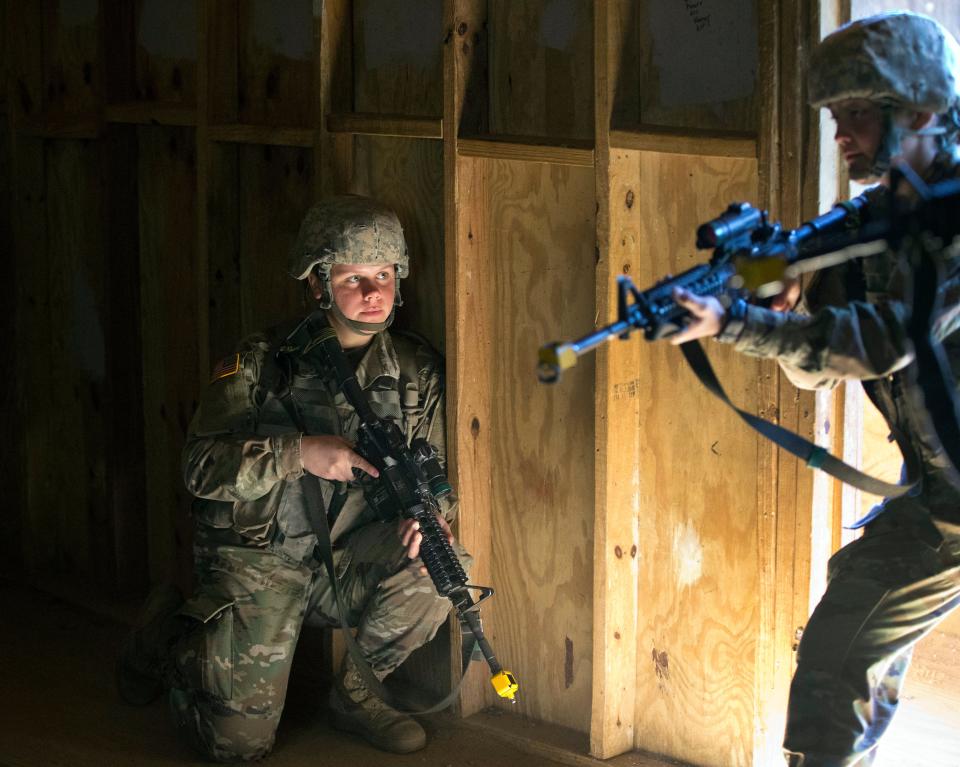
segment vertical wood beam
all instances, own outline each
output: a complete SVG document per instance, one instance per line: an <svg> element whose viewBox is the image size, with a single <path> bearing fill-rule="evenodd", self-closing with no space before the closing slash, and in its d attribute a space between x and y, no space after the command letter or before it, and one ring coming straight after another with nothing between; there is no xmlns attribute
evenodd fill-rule
<svg viewBox="0 0 960 767"><path fill-rule="evenodd" d="M761 627L757 656L756 713L757 727L753 745L754 763L765 764L778 762L798 629L806 622L813 546L813 501L829 503L831 497L824 480L766 441L761 441L757 492L759 509L758 527ZM819 153L818 126L805 101L806 54L817 37L818 7L798 0L780 0L776 3L759 4L760 56L760 121L759 142L760 201L789 228L817 213ZM765 363L766 373L760 381L761 414L822 444L829 444L829 420L813 393L794 389L773 361Z"/></svg>
<svg viewBox="0 0 960 767"><path fill-rule="evenodd" d="M46 423L43 407L49 407L49 344L37 342L47 328L48 297L47 292L47 226L45 184L46 176L44 142L22 136L20 126L25 120L38 120L43 115L43 37L42 10L39 4L8 3L6 9L6 40L9 70L7 103L10 132L14 243L30 242L29 250L18 251L15 267L18 286L16 306L16 412L23 415L18 433L19 464L22 469L21 502L16 508L17 519L12 533L18 537L19 550L16 557L21 563L27 580L36 575L44 564L40 545L34 533L43 522L37 509L45 500L43 476L45 431Z"/></svg>
<svg viewBox="0 0 960 767"><path fill-rule="evenodd" d="M349 133L332 133L328 131L327 119L330 114L353 112L352 42L352 3L348 0L325 0L314 4L314 62L315 80L313 113L315 132L314 157L314 198L319 198L346 191L352 177L353 149L354 136Z"/></svg>
<svg viewBox="0 0 960 767"><path fill-rule="evenodd" d="M593 695L590 741L591 755L604 759L633 749L636 693L638 571L637 567L639 495L639 398L613 398L615 385L635 378L639 363L639 343L606 345L597 351L595 416L596 426L594 582ZM632 16L629 0L600 0L594 9L595 147L597 230L596 302L598 323L610 322L616 315L615 277L623 267L615 252L620 224L611 197L615 173L610 140L610 129L622 66L623 35L629 34Z"/></svg>
<svg viewBox="0 0 960 767"><path fill-rule="evenodd" d="M197 239L196 243L197 339L197 392L205 384L210 368L210 316L209 201L211 185L211 159L212 149L209 137L210 114L211 110L210 93L217 90L217 84L211 82L212 76L210 63L213 28L219 22L216 14L217 6L207 2L199 2L197 6L197 91L195 144L196 158L196 210Z"/></svg>
<svg viewBox="0 0 960 767"><path fill-rule="evenodd" d="M462 123L469 122L471 129L485 123L487 105L485 88L476 88L477 81L484 79L482 50L485 43L486 3L481 0L443 0L443 125L445 274L448 462L454 486L458 489L460 504L457 535L475 560L470 580L488 584L491 570L491 477L492 467L490 434L492 404L489 380L483 373L494 367L490 335L491 327L487 249L488 245L482 160L458 157L457 142ZM483 709L492 698L489 686L475 663L463 685L459 705L464 717ZM459 626L455 626L451 634L451 664L454 677L460 674Z"/></svg>

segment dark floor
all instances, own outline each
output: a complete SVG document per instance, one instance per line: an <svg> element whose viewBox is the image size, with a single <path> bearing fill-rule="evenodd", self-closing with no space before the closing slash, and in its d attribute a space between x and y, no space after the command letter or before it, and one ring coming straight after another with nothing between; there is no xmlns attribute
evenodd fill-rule
<svg viewBox="0 0 960 767"><path fill-rule="evenodd" d="M118 699L113 682L113 660L125 628L118 622L37 591L30 591L0 582L0 767L156 767L206 764L175 739L160 702L146 708L128 707ZM430 743L425 750L405 757L378 753L359 739L333 731L327 724L322 685L310 680L293 685L269 767L321 767L328 765L363 767L555 767L560 764L593 766L605 764L587 757L576 738L566 741L549 728L509 717L475 716L465 722L441 714L424 720ZM882 747L877 767L960 767L960 637L937 632L919 646L900 710ZM672 763L634 752L606 762L609 767L665 767Z"/></svg>
<svg viewBox="0 0 960 767"><path fill-rule="evenodd" d="M0 583L0 669L0 767L89 767L185 765L207 765L176 740L166 720L164 706L160 701L146 708L128 707L119 700L113 685L113 658L125 630L121 625L47 595ZM514 746L490 737L485 731L460 726L454 719L440 715L426 720L430 743L424 751L405 756L385 755L369 747L361 740L333 731L326 722L325 691L300 685L292 688L273 754L267 763L272 767L347 765L354 767L501 767L512 764L527 767L555 767L558 762L520 751Z"/></svg>

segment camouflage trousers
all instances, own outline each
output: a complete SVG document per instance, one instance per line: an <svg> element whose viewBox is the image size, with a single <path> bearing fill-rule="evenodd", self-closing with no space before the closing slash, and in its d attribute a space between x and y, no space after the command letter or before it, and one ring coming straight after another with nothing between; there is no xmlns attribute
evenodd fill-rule
<svg viewBox="0 0 960 767"><path fill-rule="evenodd" d="M216 761L254 760L265 756L272 748L284 704L293 655L303 624L339 625L338 612L326 569L298 565L266 549L224 544L216 539L220 532L200 526L196 543L197 594L185 603L176 619L181 629L165 663L170 705L176 727L201 754ZM420 573L421 560L409 561L397 535L395 523L373 523L355 530L333 553L347 623L357 628L357 641L374 670L382 677L396 668L411 652L431 639L450 611L450 601L438 595L429 577ZM472 560L457 543L457 553L466 570Z"/></svg>
<svg viewBox="0 0 960 767"><path fill-rule="evenodd" d="M939 532L925 509L911 499L899 499L890 503L887 510L867 526L862 537L841 549L830 559L828 587L805 628L798 650L798 663L791 687L784 747L787 762L794 767L866 767L873 763L880 738L894 714L914 645L960 602L960 535Z"/></svg>

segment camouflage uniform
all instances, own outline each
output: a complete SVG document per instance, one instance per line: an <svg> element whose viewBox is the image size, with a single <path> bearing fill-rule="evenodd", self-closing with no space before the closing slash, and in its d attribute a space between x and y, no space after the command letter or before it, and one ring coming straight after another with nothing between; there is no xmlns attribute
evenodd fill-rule
<svg viewBox="0 0 960 767"><path fill-rule="evenodd" d="M925 408L905 327L899 266L892 253L828 269L815 276L797 312L779 313L750 305L742 319L730 320L719 337L747 355L776 358L790 379L801 388L831 388L841 380L875 380L876 403L889 424L901 430L922 459L922 483L917 493L884 502L860 538L837 552L829 562L827 590L807 624L797 653L798 666L791 686L785 747L793 765L842 767L871 764L878 741L896 709L899 692L914 644L960 603L960 478L942 449ZM957 322L959 263L951 258L944 309L933 326L957 376L960 372L960 327ZM960 174L960 166L943 156L932 168L926 179L930 183ZM883 209L886 193L875 189L869 210Z"/></svg>
<svg viewBox="0 0 960 767"><path fill-rule="evenodd" d="M354 443L359 417L338 390L332 373L284 341L293 326L254 335L217 368L193 419L182 459L185 481L196 500L196 594L178 610L178 628L162 663L175 724L201 753L217 761L258 759L270 752L283 707L293 653L303 624L339 626L339 618L329 579L317 552L317 540L307 514L300 454L301 433L271 387L278 349L300 421L308 434L338 435ZM373 479L347 483L319 480L334 547L333 556L348 624L357 628L356 640L379 678L388 675L415 649L431 639L449 612L449 601L439 596L418 560L410 562L397 534L397 520L382 521L363 498ZM445 459L444 410L441 362L427 344L385 330L374 335L356 364L357 378L378 416L397 422L409 440L421 436L436 446L442 463ZM445 518L452 522L456 506L449 498L441 502ZM462 564L469 566L469 556L456 544Z"/></svg>
<svg viewBox="0 0 960 767"><path fill-rule="evenodd" d="M873 399L890 426L904 433L922 463L920 486L908 496L884 501L871 515L862 537L837 552L829 561L827 589L804 630L790 693L784 749L788 763L797 767L862 767L873 763L878 741L891 720L914 645L960 602L960 477L943 451L923 401L905 321L903 266L892 253L828 269L814 277L797 312L779 313L752 306L731 312L718 338L748 355L776 358L791 380L802 388L830 388L841 380L869 380ZM955 142L958 125L958 44L936 21L916 14L894 12L852 22L826 38L811 56L809 95L813 106L825 106L851 99L868 99L881 107L883 134L869 175L880 177L898 154L903 135L935 136L939 154L923 175L929 184L960 175ZM952 246L941 252L947 276L941 313L934 318L933 331L957 376L960 372L960 279L960 263ZM899 127L893 116L897 109L938 114L938 124L916 130ZM871 193L865 217L883 215L891 193L878 186Z"/></svg>

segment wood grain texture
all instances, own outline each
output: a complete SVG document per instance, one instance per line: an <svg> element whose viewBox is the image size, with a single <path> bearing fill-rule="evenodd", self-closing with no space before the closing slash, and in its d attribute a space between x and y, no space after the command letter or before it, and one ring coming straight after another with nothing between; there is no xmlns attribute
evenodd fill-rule
<svg viewBox="0 0 960 767"><path fill-rule="evenodd" d="M188 585L192 574L192 522L189 518L190 499L181 479L180 456L197 397L198 364L197 337L196 193L194 132L190 129L139 127L137 131L139 210L144 431L146 440L146 483L151 582L174 578L182 585Z"/></svg>
<svg viewBox="0 0 960 767"><path fill-rule="evenodd" d="M193 126L197 124L196 108L192 106L182 106L165 102L148 102L135 101L111 104L107 106L104 111L105 122L133 124L183 126Z"/></svg>
<svg viewBox="0 0 960 767"><path fill-rule="evenodd" d="M102 313L104 317L106 378L103 399L109 403L105 452L110 523L95 533L110 547L109 562L115 562L107 591L125 596L140 595L146 591L149 583L143 411L143 388L141 324L130 319L140 317L140 292L130 287L140 283L137 183L137 137L134 129L125 126L108 128L99 149L99 166L92 170L105 180L102 222L104 241L104 298Z"/></svg>
<svg viewBox="0 0 960 767"><path fill-rule="evenodd" d="M232 145L215 145L210 148L209 182L206 190L208 243L207 248L208 293L205 297L208 307L208 320L209 356L200 372L205 383L216 362L234 350L240 337L242 304L239 196L239 147ZM278 258L276 266L282 269L282 259Z"/></svg>
<svg viewBox="0 0 960 767"><path fill-rule="evenodd" d="M422 334L442 353L445 345L443 234L443 162L442 143L424 139L407 139L359 136L354 141L354 172L349 191L372 196L395 210L400 218L410 255L410 277L400 283L404 305L397 310L396 327L410 329Z"/></svg>
<svg viewBox="0 0 960 767"><path fill-rule="evenodd" d="M245 145L238 148L239 179L238 222L241 322L235 340L290 318L304 315L303 284L291 278L288 273L288 253L296 238L302 218L312 201L312 151L308 149Z"/></svg>
<svg viewBox="0 0 960 767"><path fill-rule="evenodd" d="M54 569L70 574L83 574L102 583L112 580L100 568L110 569L113 560L111 542L99 534L112 528L106 487L105 428L113 415L105 396L106 361L105 356L105 274L101 195L96 188L84 196L75 192L96 175L100 159L96 145L84 142L49 142L46 148L46 174L49 313L48 317L50 365L45 374L50 380L52 397L46 416L49 430L47 437L54 452L48 463L33 468L47 481L56 476L55 486L59 493L69 492L69 502L59 502L51 509L56 519L55 530L39 529L41 537L53 533L51 553L55 558Z"/></svg>
<svg viewBox="0 0 960 767"><path fill-rule="evenodd" d="M280 4L265 0L238 0L239 15L238 34L238 73L237 78L238 122L243 123L289 127L308 127L318 119L313 114L313 20L311 0L291 0Z"/></svg>
<svg viewBox="0 0 960 767"><path fill-rule="evenodd" d="M509 160L589 167L594 166L594 153L592 141L586 140L555 140L545 137L528 137L499 135L493 136L462 138L458 139L458 151L462 156L479 157L491 159Z"/></svg>
<svg viewBox="0 0 960 767"><path fill-rule="evenodd" d="M587 0L572 0L562 3L542 1L518 3L501 0L490 2L490 125L493 133L537 135L589 139L594 136L593 87L593 4Z"/></svg>
<svg viewBox="0 0 960 767"><path fill-rule="evenodd" d="M136 8L135 31L136 38L134 98L143 101L192 106L197 103L197 51L198 27L197 0L139 0Z"/></svg>
<svg viewBox="0 0 960 767"><path fill-rule="evenodd" d="M49 272L47 237L47 201L45 193L45 162L44 141L19 137L16 144L16 156L14 237L17 243L30 242L31 248L18 248L15 264L18 288L16 310L17 322L16 349L21 350L31 349L31 354L17 354L19 406L23 414L20 448L24 474L22 493L24 504L18 514L19 545L27 579L33 578L50 563L57 545L42 536L43 529L56 530L54 511L59 503L58 488L48 480L43 467L53 463L58 450L50 438L51 430L50 417L55 397L54 380L48 373L52 360Z"/></svg>
<svg viewBox="0 0 960 767"><path fill-rule="evenodd" d="M758 564L756 475L759 438L697 384L678 351L667 344L642 345L633 379L614 386L612 397L639 399L639 433L643 449L639 463L638 537L639 589L635 738L637 747L702 764L750 765L755 721L755 656L759 639ZM623 205L630 205L630 191L638 211L615 236L634 244L623 268L644 287L668 273L677 274L705 259L693 244L696 225L724 209L730 200L756 198L756 165L754 161L700 158L617 151L611 159L624 179L632 176L636 187L625 194ZM760 364L712 344L709 351L720 378L736 403L755 412ZM612 204L618 204L618 190L611 188Z"/></svg>
<svg viewBox="0 0 960 767"><path fill-rule="evenodd" d="M442 30L442 0L355 0L353 4L353 32L352 41L354 88L354 109L358 112L415 116L442 116L442 67L441 48L445 34Z"/></svg>
<svg viewBox="0 0 960 767"><path fill-rule="evenodd" d="M543 339L568 337L592 326L595 225L593 172L589 169L490 160L485 168L489 241L490 341L493 367L473 370L473 376L486 379L494 404L490 424L492 487L492 580L498 591L488 618L498 655L522 683L518 711L532 718L588 732L592 678L591 581L594 424L591 391L594 373L592 360L584 360L559 387L545 388L534 376L536 352Z"/></svg>
<svg viewBox="0 0 960 767"><path fill-rule="evenodd" d="M729 3L659 3L655 0L638 0L636 19L639 26L639 53L640 123L678 127L719 128L748 131L756 128L758 117L758 85L762 79L758 74L755 59L751 70L748 58L744 58L744 51L757 51L760 39L756 19L759 2L739 2L734 8Z"/></svg>
<svg viewBox="0 0 960 767"><path fill-rule="evenodd" d="M490 508L490 444L487 427L492 406L489 388L473 371L487 369L493 364L489 342L488 245L483 168L479 162L457 156L457 137L462 132L486 130L488 100L486 86L487 0L443 0L443 198L447 381L447 436L449 476L460 497L460 511L454 531L475 559L470 578L480 583L489 582L491 545ZM465 716L478 712L492 702L493 694L485 675L475 663L466 675L458 704L458 714ZM453 678L460 676L459 625L451 625L450 664Z"/></svg>
<svg viewBox="0 0 960 767"><path fill-rule="evenodd" d="M92 9L88 7L81 13L68 14L58 3L48 0L43 3L44 11L43 50L44 64L43 76L44 96L44 110L51 114L72 115L93 112L97 107L102 86L102 73L98 65L99 39L96 13L88 13Z"/></svg>
<svg viewBox="0 0 960 767"><path fill-rule="evenodd" d="M0 318L0 343L12 380L0 393L0 413L4 414L9 430L18 437L8 442L7 448L0 453L0 481L8 490L11 508L19 510L8 515L9 532L0 538L0 572L8 577L23 568L22 537L23 511L26 507L25 490L25 473L22 438L25 418L20 405L28 389L23 376L26 361L19 335L22 321L20 304L24 279L24 264L19 263L15 242L15 178L13 174L13 138L8 114L4 113L0 115L0 252L7 253L8 275L0 293L7 309ZM0 20L5 18L5 5L0 1ZM0 68L0 78L6 83L6 68ZM4 35L0 32L0 47L4 42Z"/></svg>
<svg viewBox="0 0 960 767"><path fill-rule="evenodd" d="M491 336L492 309L490 259L491 236L487 211L486 169L481 161L456 159L455 147L445 141L445 223L447 227L446 299L450 320L447 334L448 460L450 478L460 497L460 507L455 532L475 560L471 572L471 581L485 585L492 584L493 548L492 515L492 430L493 394L487 377L483 374L497 364ZM487 707L495 699L485 670L474 664L467 672L460 698L460 714L467 716ZM490 601L483 609L485 629L492 637L497 605ZM511 671L512 660L500 653L501 662ZM452 657L453 668L459 667L460 658ZM451 180L455 185L456 195L450 193Z"/></svg>
<svg viewBox="0 0 960 767"><path fill-rule="evenodd" d="M597 350L595 385L595 508L593 566L594 670L590 735L590 755L605 759L631 750L635 744L634 726L636 697L638 581L638 525L640 434L637 428L640 399L614 395L635 377L640 351L636 343L618 344ZM629 205L628 188L635 183L631 167L613 162L610 126L615 114L634 111L636 91L623 90L625 71L620 62L629 60L628 45L621 37L631 26L633 3L626 0L598 4L595 28L595 112L596 116L595 181L597 205L596 324L604 324L616 318L615 275L622 273L625 256L636 247L634 239L622 236L628 218L639 213L639 206Z"/></svg>
<svg viewBox="0 0 960 767"><path fill-rule="evenodd" d="M639 127L635 128L611 131L610 140L612 146L619 149L631 149L679 154L751 158L757 156L757 139L755 135L742 131L700 130L694 128L676 129L672 128Z"/></svg>
<svg viewBox="0 0 960 767"><path fill-rule="evenodd" d="M400 115L384 115L373 113L350 113L348 114L330 114L327 118L327 130L332 133L347 133L416 138L425 138L442 139L442 118L407 117Z"/></svg>

